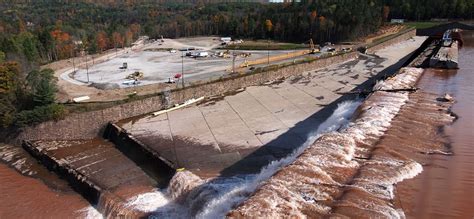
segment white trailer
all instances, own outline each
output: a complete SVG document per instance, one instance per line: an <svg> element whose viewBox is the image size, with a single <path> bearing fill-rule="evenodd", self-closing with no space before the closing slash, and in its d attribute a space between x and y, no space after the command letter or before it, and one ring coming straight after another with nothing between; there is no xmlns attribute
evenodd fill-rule
<svg viewBox="0 0 474 219"><path fill-rule="evenodd" d="M197 52L195 55L195 57L208 57L209 55L209 53L207 52Z"/></svg>

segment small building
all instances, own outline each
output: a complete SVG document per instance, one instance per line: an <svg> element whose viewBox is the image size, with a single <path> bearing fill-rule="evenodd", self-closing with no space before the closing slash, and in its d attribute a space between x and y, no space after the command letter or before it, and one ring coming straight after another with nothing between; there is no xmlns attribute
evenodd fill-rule
<svg viewBox="0 0 474 219"><path fill-rule="evenodd" d="M391 19L391 23L394 24L401 24L405 23L405 19Z"/></svg>
<svg viewBox="0 0 474 219"><path fill-rule="evenodd" d="M232 41L232 38L230 37L222 37L220 38L221 42L228 43Z"/></svg>

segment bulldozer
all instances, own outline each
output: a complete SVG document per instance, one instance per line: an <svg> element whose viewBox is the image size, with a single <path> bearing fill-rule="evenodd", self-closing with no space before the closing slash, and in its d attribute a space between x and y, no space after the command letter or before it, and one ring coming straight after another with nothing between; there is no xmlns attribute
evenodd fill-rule
<svg viewBox="0 0 474 219"><path fill-rule="evenodd" d="M144 76L143 72L142 72L137 71L133 73L128 75L126 78L126 79L137 80L142 79Z"/></svg>

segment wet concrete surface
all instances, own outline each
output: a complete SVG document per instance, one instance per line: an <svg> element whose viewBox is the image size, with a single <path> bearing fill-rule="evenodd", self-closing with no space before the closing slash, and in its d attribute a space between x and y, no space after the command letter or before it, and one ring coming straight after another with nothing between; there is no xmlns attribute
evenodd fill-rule
<svg viewBox="0 0 474 219"><path fill-rule="evenodd" d="M63 141L38 141L28 144L27 149L38 158L46 166L68 181L71 186L99 209L104 215L115 216L121 216L142 215L142 213L132 211L128 212L124 206L127 199L141 193L151 191L157 186L157 182L151 178L137 165L123 154L110 142L100 139L95 139L91 140Z"/></svg>
<svg viewBox="0 0 474 219"><path fill-rule="evenodd" d="M404 64L406 56L418 48L425 38L416 38L402 45L394 45L371 55L362 55L357 59L323 69L315 69L287 79L265 85L248 87L244 91L202 104L170 112L156 117L146 116L116 123L128 133L180 167L185 168L202 177L212 177L222 174L228 174L247 173L257 171L269 162L282 157L286 155L302 144L310 133L331 113L330 109L322 110L335 102L344 100L347 93L370 87L374 84L376 79L392 74ZM398 48L396 55L391 50Z"/></svg>
<svg viewBox="0 0 474 219"><path fill-rule="evenodd" d="M177 167L184 167L203 177L212 177L218 175L233 175L239 173L250 173L258 171L270 161L283 157L302 144L310 133L333 112L338 103L355 98L355 95L343 95L348 92L369 87L374 84L375 80L395 72L405 63L407 55L413 51L424 41L421 37L401 45L396 45L380 51L375 55L362 55L359 59L317 70L305 72L298 76L260 86L251 87L224 97L211 97L212 100L199 105L172 112L155 117L146 116L117 123L131 135L154 150ZM102 139L93 140L34 142L35 147L43 155L53 160L56 165L50 165L51 169L60 167L81 177L66 178L72 186L79 181L89 181L100 193L92 200L75 188L93 204L97 204L98 210L106 216L144 216L139 212L130 212L123 206L128 198L151 190L160 184L146 170L142 164L147 161L138 162L130 157L130 151L118 149L112 143ZM1 158L15 165L19 172L29 175L48 175L45 170L31 168L35 162L31 159L24 159L11 149L0 148ZM58 178L56 187L71 193L71 189ZM51 176L43 181L52 182L48 179L57 176ZM394 56L393 48L398 49ZM83 199L80 206L85 207Z"/></svg>

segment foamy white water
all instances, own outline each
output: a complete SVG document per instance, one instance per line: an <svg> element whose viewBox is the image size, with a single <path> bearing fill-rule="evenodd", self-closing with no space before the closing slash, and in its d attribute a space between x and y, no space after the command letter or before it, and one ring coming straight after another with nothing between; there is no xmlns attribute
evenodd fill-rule
<svg viewBox="0 0 474 219"><path fill-rule="evenodd" d="M140 211L149 212L155 211L155 210L168 204L169 204L169 200L162 191L156 189L155 191L147 193L141 194L128 200L126 207L130 207Z"/></svg>
<svg viewBox="0 0 474 219"><path fill-rule="evenodd" d="M362 101L352 101L341 103L332 115L313 132L308 135L306 142L287 157L273 162L264 168L257 174L243 175L227 178L221 178L206 182L189 172L176 174L166 191L157 190L153 192L140 195L129 200L129 206L141 211L152 212L156 217L179 218L223 218L228 212L247 199L263 182L267 181L279 170L295 161L318 138L323 137L316 151L309 154L304 155L305 163L303 172L310 172L321 177L315 179L307 176L304 180L314 183L326 183L338 186L344 186L333 179L328 172L328 168L358 168L359 164L352 159L357 152L356 142L364 142L368 139L381 137L389 126L392 119L396 116L400 109L408 100L408 94L383 92L383 98L367 101L360 107L362 114L353 122L348 122L354 112L360 105ZM416 176L422 169L418 163L393 161L386 164L391 164L395 173L390 177L357 180L352 186L364 190L381 198L393 199L393 184L405 179ZM422 71L415 69L403 69L401 74L387 81L378 83L374 90L386 90L408 88L415 83ZM321 191L315 194L297 192L291 196L300 199L304 202L313 202L317 200L330 199L330 193ZM394 218L403 217L398 209L394 209L389 206L378 206L379 210L373 209ZM276 190L285 191L292 194L291 190L285 189L291 186L291 182L284 181L272 182L277 185ZM319 212L327 212L331 209L326 206L319 206ZM335 131L344 126L342 133ZM292 215L301 215L298 211ZM341 141L345 146L341 147Z"/></svg>
<svg viewBox="0 0 474 219"><path fill-rule="evenodd" d="M242 182L242 184L233 186L231 190L226 192L221 196L210 201L196 216L196 218L222 218L234 207L246 199L251 193L255 191L262 182L267 180L281 168L291 163L311 144L324 133L334 131L347 123L354 112L360 104L360 101L348 101L340 104L333 114L324 122L319 126L317 130L309 134L305 143L286 158L272 162L261 170L260 173Z"/></svg>
<svg viewBox="0 0 474 219"><path fill-rule="evenodd" d="M80 212L84 218L89 219L102 219L104 218L102 214L95 208L92 206L87 207L79 210L77 211Z"/></svg>
<svg viewBox="0 0 474 219"><path fill-rule="evenodd" d="M409 98L408 92L389 92L393 90L412 88L422 73L422 69L405 68L399 74L385 82L379 82L375 88L378 92L369 97L360 107L360 114L355 121L351 122L338 132L323 134L312 146L307 148L300 157L267 181L262 186L250 199L229 214L234 217L262 217L266 218L297 217L319 217L336 213L336 216L350 216L356 211L368 217L395 218L403 218L404 214L390 203L393 198L393 185L405 179L414 177L422 171L421 165L412 160L403 158L389 152L372 154L373 148L389 127L393 119L407 102ZM343 193L343 188L353 189ZM356 214L355 217L364 217Z"/></svg>
<svg viewBox="0 0 474 219"><path fill-rule="evenodd" d="M187 218L191 217L200 218L223 218L230 210L243 201L258 188L261 183L267 180L281 168L291 163L310 145L323 133L334 131L347 124L352 115L362 101L348 101L339 104L333 114L314 131L308 135L305 143L287 157L280 160L274 161L264 168L257 174L241 175L233 177L216 179L211 182L198 182L196 176L190 175L190 172L184 174L178 173L171 182L167 191L162 191L158 190L129 199L128 206L146 212L153 212L153 216L161 218ZM184 200L175 201L186 192L190 192Z"/></svg>

